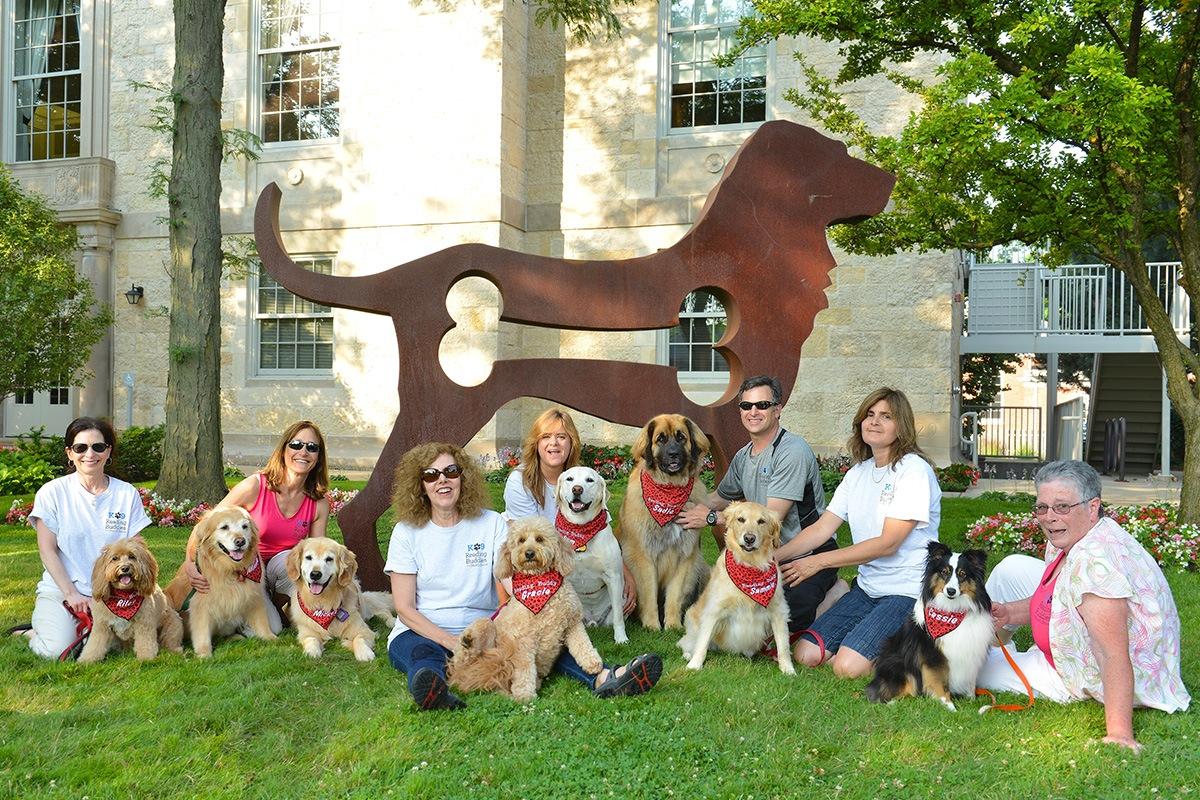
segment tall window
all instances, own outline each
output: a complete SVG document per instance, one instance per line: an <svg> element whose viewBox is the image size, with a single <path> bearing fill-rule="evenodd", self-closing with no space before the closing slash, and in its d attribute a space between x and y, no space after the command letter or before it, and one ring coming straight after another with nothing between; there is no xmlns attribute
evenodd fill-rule
<svg viewBox="0 0 1200 800"><path fill-rule="evenodd" d="M282 286L267 272L259 266L255 291L255 319L259 374L331 374L333 362L333 315L330 308L297 297ZM298 264L321 274L332 274L332 256L295 258Z"/></svg>
<svg viewBox="0 0 1200 800"><path fill-rule="evenodd" d="M670 128L681 129L760 122L766 119L766 50L762 45L749 49L730 67L718 67L712 63L713 57L731 51L738 19L755 11L749 0L672 0L668 19L668 46L670 57Z"/></svg>
<svg viewBox="0 0 1200 800"><path fill-rule="evenodd" d="M701 289L687 295L680 309L680 323L669 333L669 364L680 372L708 374L728 374L728 365L723 356L712 347L725 333L727 321L725 308L715 296Z"/></svg>
<svg viewBox="0 0 1200 800"><path fill-rule="evenodd" d="M340 130L340 85L337 0L262 0L258 43L261 74L261 135L264 143L293 142L336 139Z"/></svg>
<svg viewBox="0 0 1200 800"><path fill-rule="evenodd" d="M15 4L13 73L14 87L15 161L30 161L78 157L80 153L82 120L81 116L80 0L17 0Z"/></svg>

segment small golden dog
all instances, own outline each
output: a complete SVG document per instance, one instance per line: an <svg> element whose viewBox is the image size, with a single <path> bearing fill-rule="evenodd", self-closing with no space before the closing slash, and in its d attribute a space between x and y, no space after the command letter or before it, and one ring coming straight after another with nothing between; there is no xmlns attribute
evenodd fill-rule
<svg viewBox="0 0 1200 800"><path fill-rule="evenodd" d="M351 650L358 661L370 661L374 659L375 634L364 620L361 593L356 581L357 559L346 547L327 537L303 539L293 547L286 561L287 574L294 587L290 595L289 612L297 631L297 641L308 656L318 658L322 655L324 642L338 637L346 648Z"/></svg>
<svg viewBox="0 0 1200 800"><path fill-rule="evenodd" d="M784 674L794 674L788 630L789 610L781 584L778 566L773 562L773 552L780 542L780 523L777 515L763 505L750 502L737 502L729 505L723 513L726 528L724 549L699 600L689 609L686 618L686 633L678 643L691 670L702 669L709 647L750 656L759 651L767 634L773 634L779 667Z"/></svg>
<svg viewBox="0 0 1200 800"><path fill-rule="evenodd" d="M209 592L192 594L184 616L195 653L202 658L211 657L213 635L226 636L249 629L257 638L273 641L276 637L270 628L266 605L268 601L262 583L263 566L258 551L258 532L248 512L238 506L219 506L204 514L191 533L197 567L210 583ZM165 592L173 607L181 609L188 600L191 589L189 578L182 564Z"/></svg>
<svg viewBox="0 0 1200 800"><path fill-rule="evenodd" d="M698 530L685 530L673 519L689 503L703 502L708 498L705 486L699 479L704 457L710 446L706 436L694 422L679 414L662 414L651 419L641 431L632 449L633 467L623 502L617 536L626 565L635 579L640 620L643 627L653 630L683 627L683 613L688 604L699 592L708 574L708 568L702 556ZM660 594L662 599L660 623Z"/></svg>
<svg viewBox="0 0 1200 800"><path fill-rule="evenodd" d="M484 646L492 641L490 632L481 620L473 624L468 642L461 639L450 664L449 681L464 691L483 689L498 690L521 703L535 698L541 681L550 671L564 645L585 671L596 674L604 668L601 658L591 642L583 622L582 605L576 592L565 579L573 567L573 546L557 532L550 520L537 516L509 521L509 534L497 557L494 572L497 579L512 578L512 599L502 607L494 622L495 638L493 648ZM512 676L505 689L505 672Z"/></svg>
<svg viewBox="0 0 1200 800"><path fill-rule="evenodd" d="M157 585L158 563L141 537L130 537L111 543L103 549L95 562L92 575L93 597L93 624L92 631L79 657L79 663L94 663L102 660L116 642L131 643L138 660L155 659L161 647L182 654L183 626L179 614L172 608L163 592Z"/></svg>

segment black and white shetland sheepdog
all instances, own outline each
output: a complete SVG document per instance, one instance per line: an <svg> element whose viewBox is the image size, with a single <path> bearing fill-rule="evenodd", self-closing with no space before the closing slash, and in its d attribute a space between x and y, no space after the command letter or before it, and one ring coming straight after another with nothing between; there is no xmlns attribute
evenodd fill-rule
<svg viewBox="0 0 1200 800"><path fill-rule="evenodd" d="M985 589L986 554L982 549L955 553L942 543L934 541L929 543L921 598L916 601L913 615L900 630L885 642L875 666L875 677L866 689L868 699L875 702L888 702L903 696L929 696L938 698L950 710L956 710L950 696L974 696L977 677L994 634L990 600Z"/></svg>

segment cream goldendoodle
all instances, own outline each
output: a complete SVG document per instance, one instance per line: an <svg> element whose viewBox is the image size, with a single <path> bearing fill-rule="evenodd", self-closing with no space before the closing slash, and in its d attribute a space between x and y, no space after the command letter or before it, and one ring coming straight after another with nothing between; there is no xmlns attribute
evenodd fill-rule
<svg viewBox="0 0 1200 800"><path fill-rule="evenodd" d="M465 631L449 665L448 680L462 690L495 689L522 703L535 698L542 679L548 674L564 646L587 673L598 674L605 668L584 627L581 601L565 577L573 569L573 546L558 534L551 522L539 516L511 520L507 540L497 555L495 571L496 579L512 578L512 598L500 611L495 620L479 620Z"/></svg>
<svg viewBox="0 0 1200 800"><path fill-rule="evenodd" d="M135 654L139 660L155 659L161 647L176 652L182 652L183 626L179 615L170 605L157 583L158 571L157 561L140 536L114 541L102 550L93 567L93 624L92 631L79 657L81 663L97 662L103 659L115 643L132 641Z"/></svg>

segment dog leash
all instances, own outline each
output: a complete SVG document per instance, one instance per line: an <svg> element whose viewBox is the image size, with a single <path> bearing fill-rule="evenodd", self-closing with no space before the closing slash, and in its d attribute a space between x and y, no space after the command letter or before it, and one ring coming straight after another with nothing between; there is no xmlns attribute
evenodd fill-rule
<svg viewBox="0 0 1200 800"><path fill-rule="evenodd" d="M1034 692L1027 678L1018 666L1005 645L1001 643L1000 647L1009 665L1021 681L1027 693L1027 701L1024 705L1016 704L997 704L995 696L988 690L980 688L976 688L976 697L985 696L991 700L991 704L980 707L979 714L992 710L998 710L1007 712L1022 711L1029 709L1034 705Z"/></svg>
<svg viewBox="0 0 1200 800"><path fill-rule="evenodd" d="M77 612L64 600L62 604L67 611L76 621L76 638L61 653L58 660L64 662L77 659L92 629L92 618L90 610L86 609L82 612Z"/></svg>

